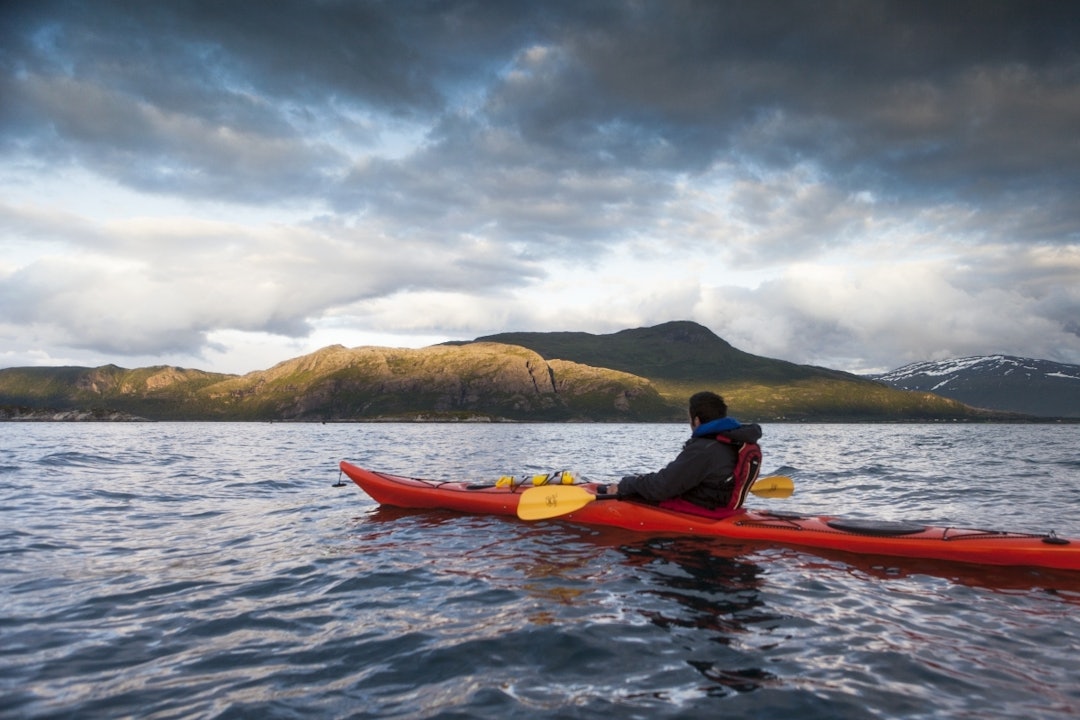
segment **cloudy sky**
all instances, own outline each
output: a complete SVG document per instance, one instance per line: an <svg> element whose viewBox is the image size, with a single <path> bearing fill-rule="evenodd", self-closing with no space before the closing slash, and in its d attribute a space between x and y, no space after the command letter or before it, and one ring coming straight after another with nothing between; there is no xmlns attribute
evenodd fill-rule
<svg viewBox="0 0 1080 720"><path fill-rule="evenodd" d="M692 319L749 353L859 372L891 369L912 361L999 352L1080 364L1080 3L1064 1L842 2L571 0L564 2L162 1L69 2L5 0L0 6L0 365L173 365L239 373L257 370L330 344L413 347L510 330L607 332Z"/></svg>

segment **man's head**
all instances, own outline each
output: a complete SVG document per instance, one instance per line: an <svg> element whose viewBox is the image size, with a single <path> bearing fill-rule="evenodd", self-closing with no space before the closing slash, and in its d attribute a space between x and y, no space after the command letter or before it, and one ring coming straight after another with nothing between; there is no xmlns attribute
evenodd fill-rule
<svg viewBox="0 0 1080 720"><path fill-rule="evenodd" d="M695 393L689 400L689 412L691 424L695 426L709 422L727 416L727 406L722 397L715 393L707 391Z"/></svg>

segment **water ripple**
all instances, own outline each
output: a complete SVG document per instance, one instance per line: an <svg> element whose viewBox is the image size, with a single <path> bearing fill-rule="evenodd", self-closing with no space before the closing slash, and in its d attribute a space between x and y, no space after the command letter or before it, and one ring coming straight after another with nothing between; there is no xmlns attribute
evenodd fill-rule
<svg viewBox="0 0 1080 720"><path fill-rule="evenodd" d="M647 537L619 530L378 507L353 486L333 488L341 457L405 474L474 480L564 467L599 479L659 467L678 449L687 430L677 425L602 427L602 444L593 425L478 426L194 424L11 427L0 472L0 687L5 717L490 717L585 718L630 717L877 718L982 717L1073 718L1079 713L1080 579L1072 574L818 553L682 537ZM1080 500L1076 427L767 426L766 469L796 479L795 497L753 502L776 509L1031 530L1055 526L1063 534L1080 535L1080 519L1068 510ZM1038 444L1042 457L1015 451Z"/></svg>

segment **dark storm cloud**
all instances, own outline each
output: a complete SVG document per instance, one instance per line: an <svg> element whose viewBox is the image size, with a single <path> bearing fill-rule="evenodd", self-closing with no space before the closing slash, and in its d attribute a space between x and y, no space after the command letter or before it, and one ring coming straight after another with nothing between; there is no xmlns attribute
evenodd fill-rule
<svg viewBox="0 0 1080 720"><path fill-rule="evenodd" d="M545 173L545 156L579 173L625 172L629 169L694 173L723 158L749 168L784 168L811 162L840 184L893 197L945 195L964 201L1025 202L1050 190L1052 207L1075 221L1065 197L1076 191L1080 149L1070 136L1080 123L1080 6L1063 2L875 2L407 3L216 2L124 3L33 2L9 6L3 59L5 95L18 107L4 112L4 143L75 158L124 183L161 192L238 195L240 199L334 194L333 179L344 173L349 161L319 134L334 129L365 135L347 113L369 112L431 127L433 143L472 141L470 124L438 121L465 93L483 97L471 120L513 136ZM477 164L446 156L487 200Z"/></svg>
<svg viewBox="0 0 1080 720"><path fill-rule="evenodd" d="M497 237L512 245L528 244L533 255L548 256L572 249L582 254L593 254L589 246L615 240L651 223L656 206L672 193L664 179L634 168L589 170L575 154L524 143L518 134L458 117L442 123L433 136L439 138L405 160L373 160L353 169L338 190L334 207L345 213L359 209L435 241L449 242L454 232Z"/></svg>
<svg viewBox="0 0 1080 720"><path fill-rule="evenodd" d="M627 14L621 24L568 40L575 55L569 82L547 81L565 94L550 116L563 118L570 131L602 128L616 118L680 149L670 155L681 169L731 154L751 165L787 167L802 161L817 164L839 182L899 196L948 193L968 199L1048 187L1050 176L1075 190L1080 149L1069 137L1080 122L1080 7L1063 3L760 3L646 4L642 15ZM523 101L532 95L534 106L559 95L524 89L510 106L525 107L526 122L541 116ZM546 122L535 136L559 134Z"/></svg>
<svg viewBox="0 0 1080 720"><path fill-rule="evenodd" d="M173 262L181 271L166 283L149 270L125 295L102 285L105 275L39 258L13 265L0 290L24 303L7 317L40 324L57 317L88 345L105 343L76 312L46 301L52 270L88 284L110 308L137 305L148 293L190 308L171 320L181 344L196 346L219 327L299 335L326 310L402 291L482 293L545 280L554 260L591 267L663 243L674 256L716 246L724 271L784 267L886 241L894 253L967 254L956 271L925 287L927 306L985 307L999 287L1010 287L1017 308L1057 327L1075 329L1080 300L1072 289L1080 227L1080 4L1060 1L679 1L504 2L477 0L409 2L219 1L99 2L9 0L0 6L0 164L21 178L79 172L145 195L239 208L238 214L285 207L326 219L231 239L243 223L221 230L185 227L175 242L56 212L54 206L0 208L0 223L22 246L36 238L100 253L104 259L142 268ZM817 359L835 344L851 356L884 326L877 315L853 329L838 299L833 316L805 317L789 341ZM225 287L247 263L272 279L265 294L239 301ZM813 304L810 286L766 299L773 315L797 319ZM149 313L132 321L132 334L145 333L145 350L167 345ZM198 290L205 267L222 286L218 302ZM679 312L693 291L669 297L663 312ZM867 286L854 283L837 297L856 303Z"/></svg>

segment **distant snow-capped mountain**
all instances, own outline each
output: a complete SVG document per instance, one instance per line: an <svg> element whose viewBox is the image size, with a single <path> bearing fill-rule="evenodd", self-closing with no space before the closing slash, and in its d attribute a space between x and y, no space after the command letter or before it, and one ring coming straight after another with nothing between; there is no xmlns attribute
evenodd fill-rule
<svg viewBox="0 0 1080 720"><path fill-rule="evenodd" d="M873 378L896 388L930 392L977 407L1014 412L1043 417L1080 417L1080 366L1004 355L993 355L913 363Z"/></svg>

